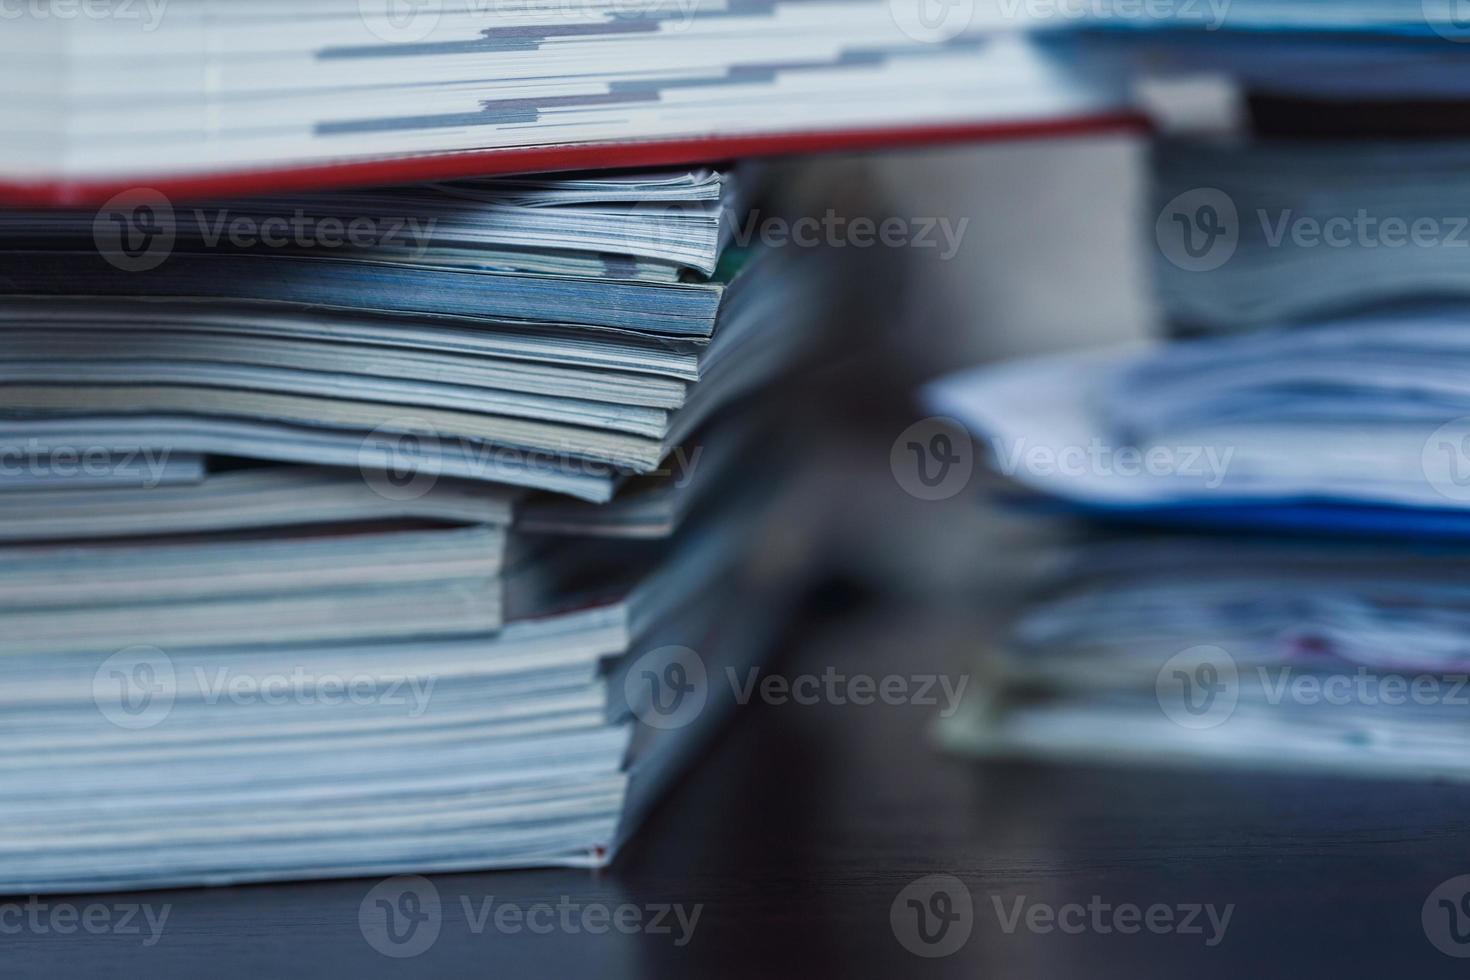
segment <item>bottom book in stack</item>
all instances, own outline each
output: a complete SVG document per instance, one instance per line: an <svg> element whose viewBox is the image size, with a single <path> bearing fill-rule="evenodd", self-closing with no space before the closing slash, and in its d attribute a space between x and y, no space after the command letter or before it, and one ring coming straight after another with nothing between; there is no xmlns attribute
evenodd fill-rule
<svg viewBox="0 0 1470 980"><path fill-rule="evenodd" d="M75 497L4 495L7 563L18 583L0 619L14 638L0 662L0 726L10 750L0 765L0 892L49 892L540 865L598 866L607 862L672 775L735 704L726 687L705 680L767 654L792 582L748 563L772 502L757 489L671 505L669 488L633 488L631 508L646 526L649 495L688 517L669 537L630 541L616 500L597 516L615 538L558 537L507 530L520 510L534 518L538 503L445 479L408 502L378 496L351 471L258 466L214 473L197 485L153 490L78 490ZM598 531L573 510L555 517L563 531ZM25 514L57 518L23 532ZM66 526L87 537L57 542Z"/></svg>
<svg viewBox="0 0 1470 980"><path fill-rule="evenodd" d="M982 662L993 681L940 729L944 741L959 751L989 756L1042 758L1058 761L1325 771L1342 775L1470 780L1470 646L1465 639L1470 621L1470 552L1440 547L1281 538L1265 540L1164 536L1086 544L1054 586L1018 617L996 655Z"/></svg>

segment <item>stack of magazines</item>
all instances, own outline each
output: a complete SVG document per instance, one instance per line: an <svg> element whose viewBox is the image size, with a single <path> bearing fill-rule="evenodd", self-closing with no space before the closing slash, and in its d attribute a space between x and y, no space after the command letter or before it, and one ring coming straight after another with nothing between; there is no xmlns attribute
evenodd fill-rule
<svg viewBox="0 0 1470 980"><path fill-rule="evenodd" d="M0 447L17 477L0 490L0 628L5 634L0 720L11 751L0 767L0 891L51 891L609 861L663 785L734 703L705 679L767 654L799 561L788 531L780 548L762 547L788 474L755 400L810 344L827 284L820 257L774 256L738 233L761 174L723 168L565 175L181 205L146 197L100 213L5 211L0 323L8 353L0 393Z"/></svg>

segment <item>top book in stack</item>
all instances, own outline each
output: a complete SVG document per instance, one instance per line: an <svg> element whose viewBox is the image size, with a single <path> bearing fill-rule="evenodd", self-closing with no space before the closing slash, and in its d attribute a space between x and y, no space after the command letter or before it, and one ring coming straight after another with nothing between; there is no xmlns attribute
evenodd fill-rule
<svg viewBox="0 0 1470 980"><path fill-rule="evenodd" d="M0 198L20 203L93 204L142 182L175 196L222 195L523 172L692 163L716 159L1076 128L1119 119L1120 91L1100 66L1024 37L1021 12L984 14L973 3L942 5L936 18L916 0L507 0L233 0L105 1L67 15L58 7L29 8L0 33L0 80L11 95L0 114Z"/></svg>

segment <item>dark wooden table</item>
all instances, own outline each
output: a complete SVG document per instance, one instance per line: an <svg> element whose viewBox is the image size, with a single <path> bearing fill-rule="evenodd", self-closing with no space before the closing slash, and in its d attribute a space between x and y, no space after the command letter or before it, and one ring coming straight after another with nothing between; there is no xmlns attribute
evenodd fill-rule
<svg viewBox="0 0 1470 980"><path fill-rule="evenodd" d="M359 909L374 880L44 899L53 903L170 903L169 919L157 944L144 946L145 935L72 935L0 928L0 969L5 977L164 976L203 978L286 976L595 977L707 976L1044 977L1422 977L1462 975L1470 964L1436 950L1421 924L1421 908L1438 882L1470 871L1470 788L1192 772L1111 771L971 763L935 754L926 738L933 707L766 704L747 709L665 801L615 868L602 874L560 871L443 875L433 879L442 904L439 938L417 957L396 960L374 950L359 928ZM776 669L787 674L838 670L881 674L962 669L969 626L928 611L858 608L832 613L794 635ZM1227 929L1213 947L1205 934L1004 930L996 901L1005 910L1043 905L1234 906ZM492 923L478 932L464 911L495 903L563 905L575 911L633 905L648 922L653 906L676 903L701 910L688 942L677 946L678 933L499 930ZM923 959L899 943L889 915L903 888L936 872L956 876L972 898L971 934L955 953Z"/></svg>

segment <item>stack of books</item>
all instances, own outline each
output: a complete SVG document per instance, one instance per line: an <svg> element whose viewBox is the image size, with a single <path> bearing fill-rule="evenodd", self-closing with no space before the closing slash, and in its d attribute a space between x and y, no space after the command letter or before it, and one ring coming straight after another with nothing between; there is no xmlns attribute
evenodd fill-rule
<svg viewBox="0 0 1470 980"><path fill-rule="evenodd" d="M781 184L750 156L1133 125L1117 78L1064 37L1030 38L1013 17L945 16L886 0L740 4L429 4L181 0L167 5L103 4L85 18L34 8L0 32L0 72L13 96L0 111L0 335L8 355L0 369L1 725L12 750L0 767L0 890L42 892L538 865L603 866L734 702L723 676L767 656L806 562L785 501L797 480L764 397L813 352L822 315L847 288L828 254L768 241L753 207Z"/></svg>
<svg viewBox="0 0 1470 980"><path fill-rule="evenodd" d="M9 341L0 442L44 473L63 458L130 459L132 480L57 479L0 493L6 735L17 749L5 771L4 890L70 890L541 864L605 864L667 780L734 704L705 678L766 653L793 579L750 566L784 477L778 450L746 396L791 368L810 341L830 278L821 264L731 244L752 171L706 169L514 179L206 204L174 212L166 255L120 248L77 213L13 211L0 216L9 243L2 318ZM216 226L268 233L276 220L292 229L287 244L209 238ZM332 227L362 228L363 240L337 249L310 237ZM368 229L425 228L417 242L373 240ZM156 473L138 464L180 458Z"/></svg>
<svg viewBox="0 0 1470 980"><path fill-rule="evenodd" d="M1470 323L1463 258L1470 245L1470 203L1462 193L1463 138L1384 140L1373 127L1353 137L1290 139L1279 133L1160 142L1154 152L1154 208L1147 218L1162 306L1175 339L1145 348L1097 350L979 369L939 381L926 393L929 406L969 427L1010 492L1036 506L1082 515L1150 536L1081 544L986 658L998 683L945 731L952 744L977 752L1114 761L1275 766L1465 779L1470 773L1457 759L1465 707L1464 597L1456 582L1470 535L1470 389L1464 363ZM1298 31L1359 31L1374 17L1382 44L1400 27L1382 6L1272 3L1231 6L1226 23L1238 34L1279 29L1295 45ZM1429 37L1438 21L1414 8L1415 31ZM1338 35L1344 59L1365 51Z"/></svg>

